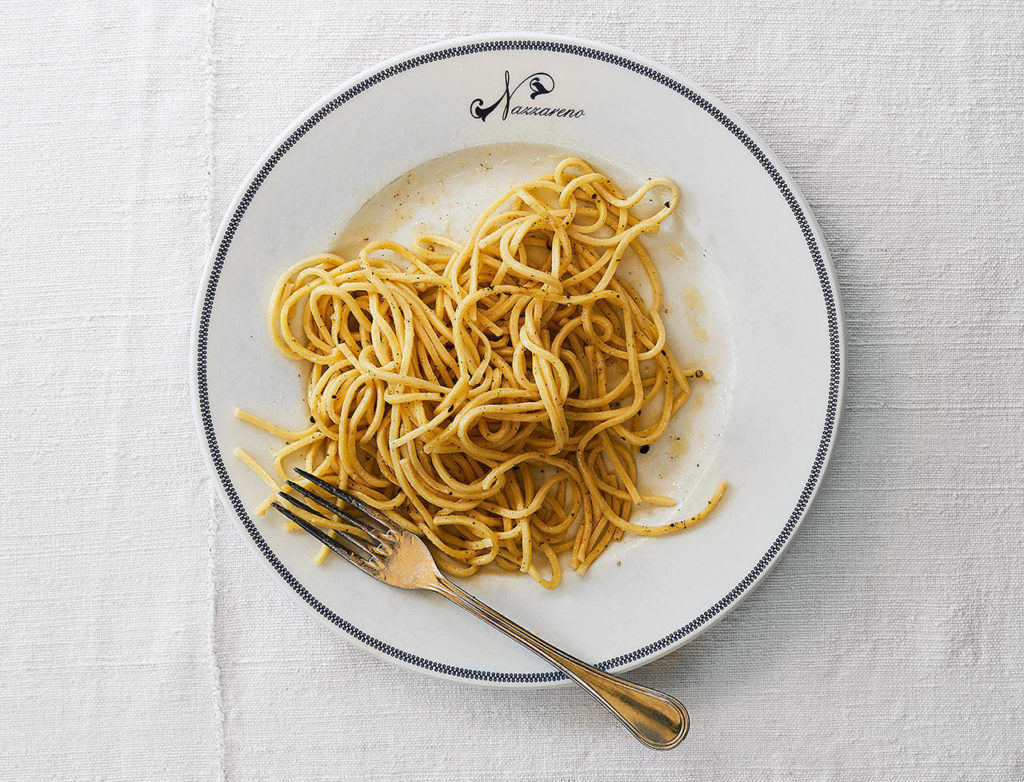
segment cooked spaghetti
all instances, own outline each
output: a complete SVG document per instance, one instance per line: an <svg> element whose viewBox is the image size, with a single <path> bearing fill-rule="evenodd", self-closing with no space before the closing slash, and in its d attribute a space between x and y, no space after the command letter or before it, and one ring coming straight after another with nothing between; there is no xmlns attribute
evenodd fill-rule
<svg viewBox="0 0 1024 782"><path fill-rule="evenodd" d="M552 173L509 189L482 213L465 242L434 234L419 234L409 248L390 241L370 241L353 260L323 253L288 268L273 291L269 315L271 336L283 354L308 365L309 427L291 432L240 410L238 416L288 441L274 457L275 478L241 450L236 453L278 493L288 457L300 456L307 470L358 496L428 542L446 573L465 577L488 565L528 573L544 587L555 588L561 579L560 553L570 551L571 567L582 574L623 533L654 536L681 530L703 519L723 496L724 482L696 515L659 527L629 521L636 503L675 504L671 498L640 493L634 455L659 438L689 395L689 380L703 376L701 369L683 369L666 345L660 279L639 237L654 232L679 204L679 188L669 179L652 179L629 196L580 158L560 162ZM630 255L647 274L649 302L617 272ZM634 207L656 194L657 211L641 218ZM349 529L340 520L303 515L324 528Z"/></svg>

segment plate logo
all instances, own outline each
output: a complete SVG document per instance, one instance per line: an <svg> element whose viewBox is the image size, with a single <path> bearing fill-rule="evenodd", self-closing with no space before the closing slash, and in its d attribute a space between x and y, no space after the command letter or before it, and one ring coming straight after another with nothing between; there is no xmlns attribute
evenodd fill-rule
<svg viewBox="0 0 1024 782"><path fill-rule="evenodd" d="M553 107L553 106L512 104L513 99L524 87L528 89L528 94L531 101L553 92L555 88L555 79L547 72L535 72L525 77L512 89L510 73L507 69L504 73L504 90L493 103L487 106L482 98L474 98L470 104L470 114L474 118L484 121L500 106L502 108L501 119L506 120L510 114L518 115L572 118L582 118L585 113L582 109Z"/></svg>

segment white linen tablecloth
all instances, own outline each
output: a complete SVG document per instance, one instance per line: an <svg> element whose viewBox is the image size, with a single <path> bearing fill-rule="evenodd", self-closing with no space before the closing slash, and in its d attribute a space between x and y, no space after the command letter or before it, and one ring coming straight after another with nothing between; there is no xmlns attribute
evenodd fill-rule
<svg viewBox="0 0 1024 782"><path fill-rule="evenodd" d="M1023 779L1024 768L1024 484L1022 473L1024 270L1024 13L1018 0L873 3L715 2L390 2L8 3L0 11L0 390L0 480L0 779L634 780ZM690 708L694 729L680 750L658 755L639 746L599 707L578 691L504 692L438 681L394 667L350 646L299 610L252 553L218 501L200 456L189 403L187 356L193 303L213 232L241 178L272 139L314 99L381 58L445 37L510 29L566 33L608 42L656 59L714 93L762 134L796 178L821 223L837 268L846 320L849 375L845 410L832 467L813 510L784 560L754 595L691 646L641 670L633 678L680 695Z"/></svg>

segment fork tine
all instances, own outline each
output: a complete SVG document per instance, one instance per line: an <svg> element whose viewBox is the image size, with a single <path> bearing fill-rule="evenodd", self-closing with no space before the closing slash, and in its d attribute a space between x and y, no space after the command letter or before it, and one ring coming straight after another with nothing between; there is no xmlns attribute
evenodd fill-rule
<svg viewBox="0 0 1024 782"><path fill-rule="evenodd" d="M371 538L369 541L363 540L343 530L335 529L335 533L343 537L346 542L355 547L356 553L372 559L375 555L374 549L380 545L380 538L377 532L362 523L354 523L355 527ZM287 480L287 485L294 490L298 491L314 500L320 506L338 515L347 522L353 522L351 515L346 513L295 483ZM309 507L283 492L279 495L292 503L301 507ZM325 518L320 512L313 511L314 515Z"/></svg>
<svg viewBox="0 0 1024 782"><path fill-rule="evenodd" d="M304 503L288 494L280 491L279 496L284 499L288 500L289 503L317 517L327 520L327 517L315 509L310 507Z"/></svg>
<svg viewBox="0 0 1024 782"><path fill-rule="evenodd" d="M330 536L315 525L308 522L275 501L272 506L290 520L298 525L305 531L334 552L369 574L376 577L379 564L375 559L367 559L342 545L340 541Z"/></svg>
<svg viewBox="0 0 1024 782"><path fill-rule="evenodd" d="M285 484L290 488L308 498L320 507L341 518L375 538L380 537L377 529L369 524L364 520L352 514L326 499L293 481L289 480Z"/></svg>
<svg viewBox="0 0 1024 782"><path fill-rule="evenodd" d="M360 510L372 520L390 532L394 533L394 524L383 514L377 509L356 497L312 474L300 468L295 468L296 473L320 488Z"/></svg>
<svg viewBox="0 0 1024 782"><path fill-rule="evenodd" d="M311 507L285 491L281 491L278 496L286 500L292 505L297 507L311 514L327 521L328 517L316 509ZM301 492L305 495L310 495L300 486L290 481L286 481L288 487ZM353 524L356 528L373 537L372 531L366 530L364 524L360 523L358 524ZM348 522L351 523L346 514L343 518ZM337 532L344 532L341 530L334 530ZM333 507L325 509L332 510ZM317 495L312 495L315 499Z"/></svg>

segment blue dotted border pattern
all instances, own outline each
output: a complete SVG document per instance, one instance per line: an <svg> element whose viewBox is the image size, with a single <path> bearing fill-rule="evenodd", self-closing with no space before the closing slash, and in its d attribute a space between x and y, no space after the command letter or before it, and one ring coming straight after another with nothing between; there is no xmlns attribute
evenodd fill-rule
<svg viewBox="0 0 1024 782"><path fill-rule="evenodd" d="M245 510L227 474L212 423L207 384L207 344L209 325L219 277L234 235L252 199L278 162L307 132L336 109L364 91L396 75L425 64L477 53L501 51L545 51L586 57L619 66L656 81L689 100L722 124L747 148L772 179L789 206L801 230L818 275L826 308L830 350L830 374L827 409L823 431L808 479L782 531L750 572L718 602L680 629L640 649L597 664L599 668L608 669L635 662L661 650L692 633L724 610L758 579L785 546L809 502L824 467L836 422L841 374L841 352L836 301L827 270L809 222L783 177L753 140L724 113L700 95L671 78L625 57L569 43L523 40L510 40L461 45L420 55L392 65L356 84L316 111L277 148L250 183L227 225L212 267L203 304L198 334L197 378L203 428L219 479L224 487L233 508L261 552L291 588L317 612L361 642L400 661L448 676L498 683L543 683L566 679L563 673L504 673L463 668L439 663L401 650L372 637L334 613L306 589L274 554Z"/></svg>

